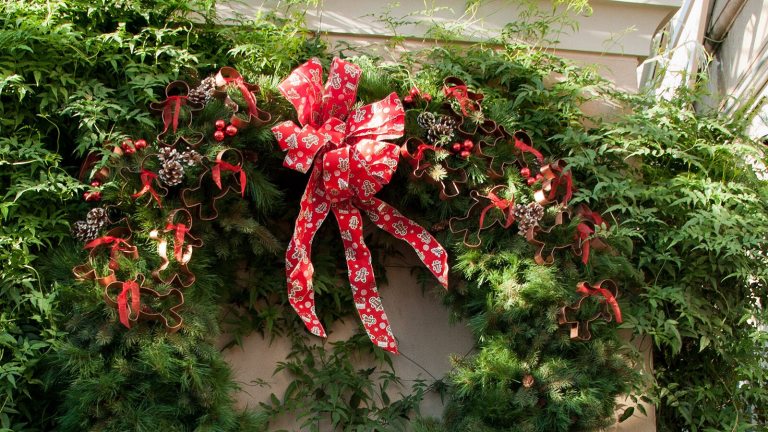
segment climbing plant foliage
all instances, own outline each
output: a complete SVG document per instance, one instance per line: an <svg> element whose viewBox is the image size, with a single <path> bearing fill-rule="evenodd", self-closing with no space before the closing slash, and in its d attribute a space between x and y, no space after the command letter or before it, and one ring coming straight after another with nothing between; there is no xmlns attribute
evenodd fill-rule
<svg viewBox="0 0 768 432"><path fill-rule="evenodd" d="M195 83L224 66L234 66L251 82L261 84L260 105L276 118L289 119L294 114L275 87L294 67L316 55L327 67L334 53L302 28L300 16L229 20L217 15L215 2L6 1L0 7L0 255L0 430L268 430L280 416L294 416L309 430L400 430L407 426L423 431L504 430L597 430L617 421L615 396L635 394L618 413L641 415L640 397L656 404L660 430L758 430L766 426L765 319L766 188L758 173L765 155L744 132L745 117L726 118L693 110L700 90L681 90L671 101L617 92L595 74L516 40L545 35L550 18L524 28L509 27L498 41L502 49L441 47L405 54L396 65L382 66L381 59L363 56L351 59L364 69L358 98L369 103L393 91L405 96L413 86L440 99L443 78L454 75L485 96L484 115L510 130L526 130L542 153L566 161L577 185L574 200L601 212L611 226L598 234L611 246L610 253L595 253L586 267L564 252L550 268L534 264L531 246L513 229L492 228L479 248L470 248L446 229L436 234L452 255L452 288L443 297L447 306L474 334L477 347L471 356L456 358L450 375L409 388L394 374L388 354L373 349L362 334L334 344L319 345L303 332L286 299L283 256L306 178L281 168L282 156L268 128L252 129L240 143L259 154L250 170L246 199L233 201L227 213L200 230L207 246L195 252L194 269L201 276L187 296L184 329L172 335L151 324L125 330L104 303L98 287L74 281L69 270L86 256L69 236L69 226L91 207L80 198L88 187L76 178L84 155L99 151L105 164L112 146L127 136L150 135L162 124L147 106L163 98L163 87L177 78ZM236 385L219 349L223 343L236 344L254 331L271 338L289 337L293 350L275 369L295 379L287 391L245 412L234 408ZM577 299L575 283L612 277L620 285L624 327L641 343L653 342L654 376L638 368L641 358L617 336L615 324L595 323L590 342L570 341L555 319L558 308ZM468 211L468 196L443 201L433 185L413 180L403 162L397 174L379 195L425 227L433 227ZM318 307L322 322L331 323L353 312L338 234L326 226L315 241L328 251L313 256ZM448 405L442 419L421 419L418 402L428 391L439 391ZM517 170L507 170L500 181L470 167L468 186L522 183ZM395 250L390 238L374 235L369 238L378 277L386 275L379 258ZM607 118L586 114L582 108L598 100L620 107ZM136 210L140 229L158 223L156 212ZM406 136L420 134L413 111L406 119ZM430 291L435 281L418 276ZM360 357L377 366L360 368ZM214 108L207 113L211 123L218 115Z"/></svg>

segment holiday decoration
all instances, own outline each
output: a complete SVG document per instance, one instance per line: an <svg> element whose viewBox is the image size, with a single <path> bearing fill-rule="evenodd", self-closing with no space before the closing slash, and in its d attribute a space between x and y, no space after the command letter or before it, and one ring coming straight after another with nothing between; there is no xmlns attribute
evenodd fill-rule
<svg viewBox="0 0 768 432"><path fill-rule="evenodd" d="M247 83L240 73L230 67L224 67L219 70L214 79L216 86L216 96L225 98L225 104L233 108L233 114L229 122L237 128L243 128L248 125L255 126L263 125L271 120L270 114L258 108L255 94L259 91L259 87L253 84ZM238 114L239 105L233 101L227 93L227 86L235 87L245 102L247 109L247 113L243 115Z"/></svg>
<svg viewBox="0 0 768 432"><path fill-rule="evenodd" d="M198 146L201 142L203 138L202 133L191 131L190 127L192 122L192 112L202 109L202 107L193 103L189 103L188 92L189 94L189 86L183 81L175 81L167 85L165 92L166 98L163 102L149 104L152 109L161 112L163 124L163 130L157 137L157 142L163 146L174 146L181 141L194 148ZM180 135L178 133L181 125L184 133Z"/></svg>
<svg viewBox="0 0 768 432"><path fill-rule="evenodd" d="M588 326L593 322L599 319L609 322L614 318L619 323L623 322L620 309L616 299L618 295L618 288L615 282L611 280L603 280L592 286L586 282L580 282L577 287L577 291L582 295L578 301L573 305L561 307L558 313L558 321L560 325L567 325L569 329L570 338L585 341L591 339L591 333ZM601 296L605 299L600 303L601 307L595 314L585 319L579 319L578 314L585 300L594 296Z"/></svg>
<svg viewBox="0 0 768 432"><path fill-rule="evenodd" d="M427 159L430 154L445 153L446 150L427 144L417 138L408 139L408 140L400 147L400 154L403 159L408 162L412 169L411 178L418 180L424 180L434 185L438 185L440 189L439 194L441 200L446 200L458 196L461 191L459 185L466 183L467 179L467 175L465 170L458 168L452 168L447 164L442 156L433 158L442 160L431 162ZM416 152L411 152L408 148L416 146Z"/></svg>
<svg viewBox="0 0 768 432"><path fill-rule="evenodd" d="M170 333L175 333L182 327L183 321L180 311L184 305L184 296L180 290L173 288L163 294L153 289L142 286L144 281L142 274L136 280L120 281L114 281L105 286L103 296L106 303L110 306L117 309L120 322L128 329L138 321L158 321ZM118 292L117 296L113 296L114 292Z"/></svg>
<svg viewBox="0 0 768 432"><path fill-rule="evenodd" d="M213 98L216 85L216 81L214 77L210 76L202 80L198 86L190 90L189 89L188 99L190 103L201 106L204 106L210 102Z"/></svg>
<svg viewBox="0 0 768 432"><path fill-rule="evenodd" d="M333 212L339 224L355 305L369 337L376 345L396 353L397 346L376 288L370 253L363 240L361 209L379 227L410 244L443 286L447 286L447 253L428 232L374 196L390 179L398 162L399 147L384 140L402 137L404 126L404 112L400 101L394 93L381 101L350 111L355 101L361 70L354 64L334 58L325 88L321 85L322 65L313 59L298 68L279 85L280 92L296 107L300 127L290 121L280 123L272 129L281 148L287 152L283 165L303 173L312 170L301 204L301 209L286 255L289 295L289 301L313 334L325 337L325 331L315 312L312 278L311 248L313 237L329 213Z"/></svg>
<svg viewBox="0 0 768 432"><path fill-rule="evenodd" d="M504 198L508 191L508 187L501 185L497 185L484 194L480 194L477 190L470 191L470 196L474 202L468 211L466 216L459 218L450 218L449 225L451 232L458 234L463 234L463 242L468 247L478 247L481 242L480 231L491 228L495 223L504 228L509 228L518 216L514 211L516 207L512 199Z"/></svg>

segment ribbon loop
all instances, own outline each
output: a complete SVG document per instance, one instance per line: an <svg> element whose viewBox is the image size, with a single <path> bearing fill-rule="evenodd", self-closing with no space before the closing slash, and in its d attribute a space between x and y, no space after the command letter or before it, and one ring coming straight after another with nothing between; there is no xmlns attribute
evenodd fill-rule
<svg viewBox="0 0 768 432"><path fill-rule="evenodd" d="M615 282L611 280L602 280L593 286L586 282L580 282L577 286L577 292L585 296L602 296L611 308L617 323L622 323L622 314L616 298L618 294L618 288ZM605 288L602 286L607 286L610 288Z"/></svg>

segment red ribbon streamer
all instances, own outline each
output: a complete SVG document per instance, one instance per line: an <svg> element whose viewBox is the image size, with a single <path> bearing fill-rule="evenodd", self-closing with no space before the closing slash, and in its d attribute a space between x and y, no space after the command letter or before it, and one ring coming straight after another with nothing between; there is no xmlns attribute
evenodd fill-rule
<svg viewBox="0 0 768 432"><path fill-rule="evenodd" d="M122 289L117 298L118 310L120 322L126 327L130 329L130 317L131 313L138 313L140 310L140 297L139 284L135 281L122 282ZM127 294L131 293L131 306L128 310Z"/></svg>
<svg viewBox="0 0 768 432"><path fill-rule="evenodd" d="M244 196L246 185L246 174L241 165L234 165L227 162L217 157L215 165L212 168L212 176L214 183L219 187L217 188L222 189L221 176L221 170L229 171L239 175L239 180L241 192L241 196L245 197Z"/></svg>
<svg viewBox="0 0 768 432"><path fill-rule="evenodd" d="M110 252L109 268L113 270L119 269L119 265L116 258L118 252L133 252L133 249L127 241L127 240L119 237L109 236L104 236L99 238L98 238L91 241L84 246L84 250L92 249L104 245L111 245Z"/></svg>
<svg viewBox="0 0 768 432"><path fill-rule="evenodd" d="M617 301L613 293L608 289L600 287L606 281L601 281L594 287L585 282L579 282L577 286L577 292L585 296L595 296L599 295L603 297L607 303L611 306L617 323L622 323L622 318L621 311Z"/></svg>
<svg viewBox="0 0 768 432"><path fill-rule="evenodd" d="M141 181L143 186L141 190L131 196L134 200L142 196L148 191L155 200L160 208L162 208L162 203L160 198L158 194L152 186L152 182L159 177L155 173L145 169L142 169L140 176Z"/></svg>
<svg viewBox="0 0 768 432"><path fill-rule="evenodd" d="M361 210L380 228L409 243L442 285L447 286L447 253L428 232L387 204L373 197L391 178L397 165L399 147L383 140L401 138L404 128L404 110L395 92L378 102L350 111L356 99L357 85L362 71L357 65L335 58L325 87L321 85L322 67L317 59L313 59L298 68L277 87L296 109L301 127L289 121L276 125L272 130L281 148L287 152L283 165L303 173L313 169L300 204L300 210L286 255L286 261L290 303L312 333L324 337L326 333L316 314L312 279L314 271L311 259L313 237L331 211L337 220L345 250L349 279L359 316L372 342L382 348L397 353L397 345L376 287L370 252L363 240L363 226Z"/></svg>
<svg viewBox="0 0 768 432"><path fill-rule="evenodd" d="M186 234L189 232L189 228L185 224L181 223L173 224L170 223L166 225L165 231L174 231L174 255L175 259L179 262L183 262L183 252L182 248L184 244Z"/></svg>
<svg viewBox="0 0 768 432"><path fill-rule="evenodd" d="M537 150L532 146L527 144L516 136L514 136L514 146L522 152L528 152L535 156L537 160L541 163L544 159L543 154Z"/></svg>
<svg viewBox="0 0 768 432"><path fill-rule="evenodd" d="M258 116L258 113L256 99L243 78L239 73L230 68L227 69L229 76L222 76L223 79L227 84L234 83L241 93L248 107L249 115L254 116Z"/></svg>
<svg viewBox="0 0 768 432"><path fill-rule="evenodd" d="M173 133L177 132L181 107L187 104L188 96L168 96L166 100L163 104L162 116L164 124L164 132L168 130L169 126L172 126Z"/></svg>
<svg viewBox="0 0 768 432"><path fill-rule="evenodd" d="M588 262L591 248L591 242L589 238L595 231L594 226L605 225L607 228L607 224L599 214L594 212L586 206L582 206L578 214L585 220L577 225L577 237L582 250L582 261L585 266Z"/></svg>

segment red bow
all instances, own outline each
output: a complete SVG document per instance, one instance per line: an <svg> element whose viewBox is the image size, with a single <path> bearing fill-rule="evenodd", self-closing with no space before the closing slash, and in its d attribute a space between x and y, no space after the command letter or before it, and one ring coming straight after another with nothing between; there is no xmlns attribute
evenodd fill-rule
<svg viewBox="0 0 768 432"><path fill-rule="evenodd" d="M617 323L622 323L622 317L620 308L614 294L611 290L602 287L603 284L609 284L616 287L614 282L610 280L604 280L599 282L593 288L588 282L579 282L577 286L577 292L585 296L595 296L600 295L604 297L605 301L609 304L613 311Z"/></svg>
<svg viewBox="0 0 768 432"><path fill-rule="evenodd" d="M491 204L482 209L479 219L479 225L482 229L484 226L484 220L487 212L494 208L496 208L506 214L506 218L503 223L504 228L508 228L514 221L514 214L512 211L508 211L514 205L514 200L502 199L497 196L492 190L486 197L491 200Z"/></svg>
<svg viewBox="0 0 768 432"><path fill-rule="evenodd" d="M480 102L483 98L484 95L470 91L465 83L461 79L454 77L449 77L444 80L443 92L447 98L453 98L457 100L464 116L468 116L470 111L476 111L480 110L479 100Z"/></svg>
<svg viewBox="0 0 768 432"><path fill-rule="evenodd" d="M126 239L112 236L104 236L99 238L98 238L91 241L84 246L84 249L94 249L97 247L104 245L111 245L110 252L109 268L113 270L119 269L119 265L117 261L117 252L133 253L135 249Z"/></svg>
<svg viewBox="0 0 768 432"><path fill-rule="evenodd" d="M189 232L189 228L185 224L181 223L174 224L168 223L165 228L165 232L174 231L174 255L175 259L179 262L184 262L184 255L182 249L182 247L184 244L186 234Z"/></svg>
<svg viewBox="0 0 768 432"><path fill-rule="evenodd" d="M140 295L139 284L135 281L122 282L122 289L117 298L117 302L120 322L127 328L131 328L130 321L131 314L137 314L140 310ZM131 297L131 305L130 309L128 308L127 295L130 291Z"/></svg>
<svg viewBox="0 0 768 432"><path fill-rule="evenodd" d="M181 107L187 104L188 96L169 96L163 103L162 117L164 124L164 131L168 130L169 126L172 126L173 133L177 132Z"/></svg>
<svg viewBox="0 0 768 432"><path fill-rule="evenodd" d="M363 240L362 210L380 228L409 243L443 286L447 286L447 253L426 230L374 196L391 178L397 166L399 149L397 145L382 141L401 137L404 129L404 110L395 92L382 100L349 112L355 101L361 70L354 64L335 58L325 87L321 85L322 67L316 58L299 67L278 86L281 92L296 108L301 127L289 121L276 125L272 130L281 148L288 151L284 161L285 166L304 173L314 167L300 204L300 212L286 255L289 301L312 333L324 337L325 332L316 314L312 278L311 248L314 235L330 212L334 213L340 228L355 304L368 335L375 344L389 351L397 352L397 346L377 291L369 250Z"/></svg>
<svg viewBox="0 0 768 432"><path fill-rule="evenodd" d="M226 67L220 70L216 77L216 82L223 82L227 84L234 83L241 93L248 107L249 115L252 116L258 117L258 111L255 97L252 92L253 86L245 82L244 78L234 68Z"/></svg>
<svg viewBox="0 0 768 432"><path fill-rule="evenodd" d="M519 133L515 133L514 138L514 146L523 153L528 152L534 155L539 162L543 163L544 158L542 153L537 150L531 145L525 142L525 138L531 139L525 134L523 139L519 138Z"/></svg>
<svg viewBox="0 0 768 432"><path fill-rule="evenodd" d="M577 225L577 231L576 235L578 239L582 252L582 262L586 265L588 261L592 242L589 238L595 231L594 226L603 226L608 227L608 225L599 214L594 212L586 206L581 206L579 210L579 216L584 220Z"/></svg>
<svg viewBox="0 0 768 432"><path fill-rule="evenodd" d="M219 189L222 189L221 176L221 170L231 171L235 174L239 174L239 180L241 192L241 196L244 196L246 185L246 174L241 165L233 165L221 159L220 155L216 160L215 164L212 168L212 179Z"/></svg>
<svg viewBox="0 0 768 432"><path fill-rule="evenodd" d="M158 177L157 174L145 169L142 169L140 176L141 181L143 186L141 190L131 196L134 200L142 196L148 191L158 204L159 207L162 208L162 203L160 198L157 192L152 186L152 182Z"/></svg>

